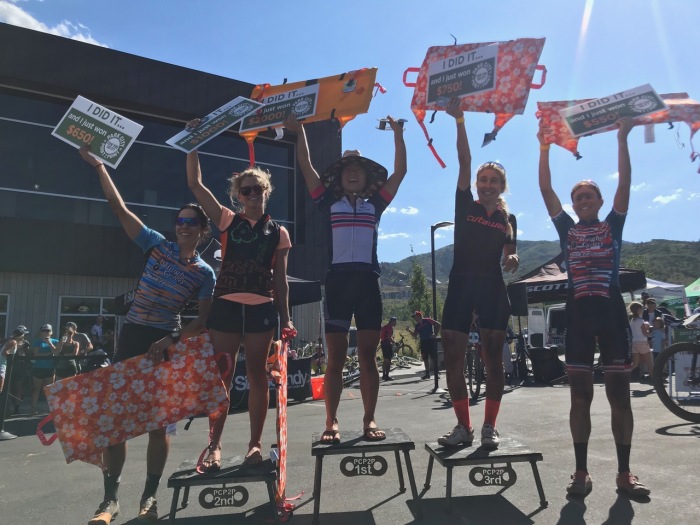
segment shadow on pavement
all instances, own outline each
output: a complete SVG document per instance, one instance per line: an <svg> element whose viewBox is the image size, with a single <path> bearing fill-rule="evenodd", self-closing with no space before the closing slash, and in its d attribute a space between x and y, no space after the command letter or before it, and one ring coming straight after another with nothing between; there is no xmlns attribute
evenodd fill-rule
<svg viewBox="0 0 700 525"><path fill-rule="evenodd" d="M700 425L693 423L682 423L663 427L657 429L656 433L664 436L677 437L696 437L700 438Z"/></svg>
<svg viewBox="0 0 700 525"><path fill-rule="evenodd" d="M34 416L16 416L6 420L4 426L5 430L19 437L31 436L36 434L37 426L46 415L46 413ZM50 422L43 429L46 434L50 434L55 433L54 423Z"/></svg>
<svg viewBox="0 0 700 525"><path fill-rule="evenodd" d="M567 503L562 507L557 525L585 525L586 523L584 516L587 508L582 498L567 497Z"/></svg>
<svg viewBox="0 0 700 525"><path fill-rule="evenodd" d="M635 515L634 510L630 502L629 498L623 495L618 495L617 499L610 508L608 518L604 521L602 525L630 525L632 522Z"/></svg>
<svg viewBox="0 0 700 525"><path fill-rule="evenodd" d="M502 495L494 495L464 496L451 498L452 512L446 513L446 498L434 498L421 500L422 519L417 518L410 522L411 525L443 525L447 523L484 523L522 525L528 525L534 523L531 519ZM415 502L409 500L408 505L414 515L416 510ZM533 500L533 506L538 505Z"/></svg>

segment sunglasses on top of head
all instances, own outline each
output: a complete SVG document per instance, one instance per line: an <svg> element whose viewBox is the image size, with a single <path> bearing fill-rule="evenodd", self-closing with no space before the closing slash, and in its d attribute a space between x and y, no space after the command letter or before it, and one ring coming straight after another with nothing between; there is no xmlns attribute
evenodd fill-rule
<svg viewBox="0 0 700 525"><path fill-rule="evenodd" d="M262 195L264 190L262 186L258 185L255 185L251 186L242 186L239 188L239 192L244 196L249 196L250 194L254 192L257 196Z"/></svg>
<svg viewBox="0 0 700 525"><path fill-rule="evenodd" d="M176 220L176 225L181 226L186 225L194 227L199 225L200 224L200 220L199 219L195 217L191 218L185 217L178 217Z"/></svg>

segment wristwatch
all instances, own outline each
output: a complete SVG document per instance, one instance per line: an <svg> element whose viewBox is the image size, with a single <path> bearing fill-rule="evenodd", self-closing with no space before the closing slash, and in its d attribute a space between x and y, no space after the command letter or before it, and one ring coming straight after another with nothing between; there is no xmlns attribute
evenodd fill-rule
<svg viewBox="0 0 700 525"><path fill-rule="evenodd" d="M171 331L170 335L174 342L178 342L180 338L181 334L181 333L179 329L174 329L176 330Z"/></svg>

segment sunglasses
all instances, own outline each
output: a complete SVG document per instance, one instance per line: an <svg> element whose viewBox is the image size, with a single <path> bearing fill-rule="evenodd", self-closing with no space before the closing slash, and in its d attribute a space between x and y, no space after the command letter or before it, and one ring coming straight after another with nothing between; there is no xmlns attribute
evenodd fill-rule
<svg viewBox="0 0 700 525"><path fill-rule="evenodd" d="M41 332L51 332L51 330L45 329L46 330L41 330Z"/></svg>
<svg viewBox="0 0 700 525"><path fill-rule="evenodd" d="M493 161L489 161L480 165L477 170L477 175L482 171L486 169L492 169L498 172L505 177L506 170L503 165L498 162Z"/></svg>
<svg viewBox="0 0 700 525"><path fill-rule="evenodd" d="M200 220L197 218L192 218L180 217L176 219L176 225L181 226L185 225L192 226L192 227L197 226L200 224Z"/></svg>
<svg viewBox="0 0 700 525"><path fill-rule="evenodd" d="M263 194L263 187L259 185L256 185L252 186L242 186L239 188L239 192L244 196L248 196L252 194L253 192L258 196Z"/></svg>

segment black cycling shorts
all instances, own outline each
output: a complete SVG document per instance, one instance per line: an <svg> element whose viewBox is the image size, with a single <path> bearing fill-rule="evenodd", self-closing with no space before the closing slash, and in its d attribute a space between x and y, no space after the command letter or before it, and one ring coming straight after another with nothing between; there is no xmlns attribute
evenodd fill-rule
<svg viewBox="0 0 700 525"><path fill-rule="evenodd" d="M166 336L171 334L171 330L167 330L150 326L128 323L124 323L119 335L116 352L113 361L114 363L146 354L152 344Z"/></svg>
<svg viewBox="0 0 700 525"><path fill-rule="evenodd" d="M632 335L623 298L619 291L611 292L611 297L591 296L575 299L570 294L566 306L566 321L567 325L565 340L567 369L592 371L596 347L596 338L600 356L600 361L606 371L628 371L632 360Z"/></svg>
<svg viewBox="0 0 700 525"><path fill-rule="evenodd" d="M392 359L394 353L393 350L393 344L389 341L383 341L382 340L381 345L382 354L385 359Z"/></svg>
<svg viewBox="0 0 700 525"><path fill-rule="evenodd" d="M355 324L358 330L380 330L382 321L382 301L379 281L379 277L375 272L351 270L352 271L328 271L325 283L325 329L327 333L345 333L349 331L353 314L355 318Z"/></svg>
<svg viewBox="0 0 700 525"><path fill-rule="evenodd" d="M437 340L434 338L430 338L426 339L420 339L420 345L421 357L425 360L428 356L435 360L437 357Z"/></svg>
<svg viewBox="0 0 700 525"><path fill-rule="evenodd" d="M506 330L510 313L510 304L504 283L501 275L481 274L456 274L450 276L447 295L443 311L442 329L452 330L468 334L472 323L472 312L478 313L480 328L495 330Z"/></svg>
<svg viewBox="0 0 700 525"><path fill-rule="evenodd" d="M32 370L32 376L37 379L47 379L53 377L55 373L53 368L38 368L34 367Z"/></svg>
<svg viewBox="0 0 700 525"><path fill-rule="evenodd" d="M257 305L247 305L234 301L218 298L213 301L207 321L207 328L221 332L241 334L256 333L265 333L278 328L278 317L276 308L273 302L269 302Z"/></svg>

